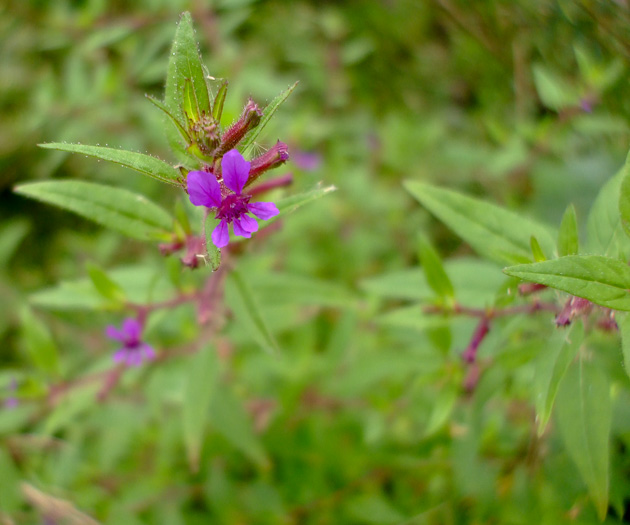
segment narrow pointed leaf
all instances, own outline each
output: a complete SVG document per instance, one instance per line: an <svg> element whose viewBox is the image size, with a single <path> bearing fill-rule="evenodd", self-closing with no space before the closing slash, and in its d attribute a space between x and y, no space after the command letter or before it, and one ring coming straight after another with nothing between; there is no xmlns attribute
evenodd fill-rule
<svg viewBox="0 0 630 525"><path fill-rule="evenodd" d="M574 255L537 263L513 266L503 269L506 274L528 281L546 285L589 300L599 305L619 310L630 310L630 267L626 264L619 260L600 256L586 256Z"/></svg>
<svg viewBox="0 0 630 525"><path fill-rule="evenodd" d="M106 299L115 303L123 303L125 300L125 294L122 288L115 282L96 264L90 262L86 265L89 277L98 293Z"/></svg>
<svg viewBox="0 0 630 525"><path fill-rule="evenodd" d="M213 102L212 114L214 119L217 123L220 123L222 115L224 104L226 98L228 86L228 81L224 80L221 84L217 92Z"/></svg>
<svg viewBox="0 0 630 525"><path fill-rule="evenodd" d="M584 338L584 331L582 323L577 322L572 324L569 330L557 330L548 343L542 347L535 364L534 388L535 396L536 416L538 435L542 435L546 428L552 411L560 383L571 363L575 357Z"/></svg>
<svg viewBox="0 0 630 525"><path fill-rule="evenodd" d="M490 203L455 192L416 181L405 181L404 186L418 201L468 243L480 254L496 262L511 264L532 261L530 242L532 236L536 237L544 253L552 253L555 245L548 228L539 223Z"/></svg>
<svg viewBox="0 0 630 525"><path fill-rule="evenodd" d="M249 157L250 151L254 144L254 142L262 130L270 120L275 112L294 90L297 86L299 82L295 82L292 86L275 97L263 110L263 116L258 126L249 132L241 142L239 147L245 157Z"/></svg>
<svg viewBox="0 0 630 525"><path fill-rule="evenodd" d="M227 301L234 313L236 319L249 329L252 336L263 349L270 352L278 351L278 347L274 337L270 331L264 318L260 307L249 286L238 272L232 271L227 281L226 292Z"/></svg>
<svg viewBox="0 0 630 525"><path fill-rule="evenodd" d="M575 207L571 204L567 208L563 216L561 224L559 229L557 246L559 256L577 255L579 250L578 227Z"/></svg>
<svg viewBox="0 0 630 525"><path fill-rule="evenodd" d="M31 360L35 366L48 374L57 375L59 372L59 357L58 349L46 325L34 315L30 308L24 307L21 311L20 315L22 334L25 349Z"/></svg>
<svg viewBox="0 0 630 525"><path fill-rule="evenodd" d="M158 239L168 233L174 221L166 211L143 196L126 190L89 182L69 180L57 180L25 184L14 188L17 193L72 211L103 226L113 229L130 237L142 240Z"/></svg>
<svg viewBox="0 0 630 525"><path fill-rule="evenodd" d="M166 183L176 185L180 185L179 179L181 174L174 167L158 158L145 154L113 148L99 146L75 144L53 143L39 144L39 147L81 154L120 164L122 166L127 167Z"/></svg>
<svg viewBox="0 0 630 525"><path fill-rule="evenodd" d="M209 410L212 397L215 393L219 375L219 364L216 351L213 346L205 346L191 359L184 394L184 402L182 410L184 440L186 447L189 464L193 473L198 471L203 440L209 417Z"/></svg>
<svg viewBox="0 0 630 525"><path fill-rule="evenodd" d="M453 286L449 278L444 269L441 259L429 241L422 235L419 240L419 255L423 270L429 285L438 296L444 298L454 298L454 293Z"/></svg>
<svg viewBox="0 0 630 525"><path fill-rule="evenodd" d="M180 134L182 139L190 143L191 140L186 130L183 125L170 111L163 102L149 95L145 95L149 101L162 111L172 124L176 127Z"/></svg>
<svg viewBox="0 0 630 525"><path fill-rule="evenodd" d="M582 360L569 369L561 385L558 395L556 408L559 427L570 456L575 463L586 485L597 510L600 520L604 519L607 511L609 483L608 475L609 463L609 439L612 411L608 380L604 373L591 363Z"/></svg>
<svg viewBox="0 0 630 525"><path fill-rule="evenodd" d="M622 350L624 362L624 366L626 370L626 373L630 376L630 314L624 314L616 316L616 320L619 326L621 336L622 346Z"/></svg>
<svg viewBox="0 0 630 525"><path fill-rule="evenodd" d="M544 254L540 245L535 236L530 237L530 244L533 256L535 261L538 262L546 260L545 254Z"/></svg>

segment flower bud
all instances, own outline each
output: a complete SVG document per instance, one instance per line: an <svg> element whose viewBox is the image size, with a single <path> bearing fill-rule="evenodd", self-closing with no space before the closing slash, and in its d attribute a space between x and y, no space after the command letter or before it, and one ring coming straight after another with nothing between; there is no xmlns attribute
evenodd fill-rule
<svg viewBox="0 0 630 525"><path fill-rule="evenodd" d="M224 133L219 147L216 156L219 156L234 148L244 137L247 133L258 125L263 116L263 112L255 102L250 99L244 108L243 113L239 120L229 128Z"/></svg>
<svg viewBox="0 0 630 525"><path fill-rule="evenodd" d="M252 160L248 180L246 185L248 185L255 181L262 173L279 166L286 162L289 158L288 147L285 143L278 141L275 145L266 152Z"/></svg>

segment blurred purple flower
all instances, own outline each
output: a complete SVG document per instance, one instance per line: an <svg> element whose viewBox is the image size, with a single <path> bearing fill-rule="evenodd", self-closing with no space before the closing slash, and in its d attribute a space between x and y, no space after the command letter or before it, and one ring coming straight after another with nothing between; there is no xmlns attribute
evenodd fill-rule
<svg viewBox="0 0 630 525"><path fill-rule="evenodd" d="M226 192L222 195L221 186L212 174L204 171L192 171L187 174L187 185L190 201L196 206L202 206L218 209L215 218L220 220L211 237L214 245L219 248L226 246L229 241L228 224L233 223L233 234L248 238L259 228L255 219L247 214L251 213L263 221L280 214L274 203L261 202L249 203L251 195L241 193L248 180L251 163L245 160L237 150L232 149L223 156L221 164L224 186L233 193Z"/></svg>
<svg viewBox="0 0 630 525"><path fill-rule="evenodd" d="M4 400L3 404L5 408L10 409L17 407L19 405L19 401L14 394L17 389L17 382L13 377L7 389L10 391L10 395Z"/></svg>
<svg viewBox="0 0 630 525"><path fill-rule="evenodd" d="M155 350L151 346L141 341L142 326L136 319L130 318L126 318L123 322L121 331L111 325L106 328L106 336L123 344L123 346L114 353L113 360L118 363L122 362L129 366L140 366L144 360L150 361L156 358Z"/></svg>
<svg viewBox="0 0 630 525"><path fill-rule="evenodd" d="M295 165L296 165L301 169L305 171L315 171L320 167L322 159L320 153L313 152L297 151L292 154L292 159Z"/></svg>

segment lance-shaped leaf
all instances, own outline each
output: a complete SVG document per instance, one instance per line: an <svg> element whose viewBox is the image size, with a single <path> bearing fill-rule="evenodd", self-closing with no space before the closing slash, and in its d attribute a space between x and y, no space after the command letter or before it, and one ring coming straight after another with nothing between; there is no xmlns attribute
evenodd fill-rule
<svg viewBox="0 0 630 525"><path fill-rule="evenodd" d="M572 204L567 207L562 219L558 234L558 243L557 241L558 253L560 256L575 255L579 252L578 227L575 207Z"/></svg>
<svg viewBox="0 0 630 525"><path fill-rule="evenodd" d="M174 221L165 210L141 195L122 189L89 182L69 180L56 180L24 184L14 188L17 193L72 211L103 226L113 229L130 237L142 240L153 240L162 238L169 233Z"/></svg>
<svg viewBox="0 0 630 525"><path fill-rule="evenodd" d="M281 104L285 101L298 85L298 82L296 82L286 90L277 95L263 110L263 116L259 124L247 134L240 144L239 148L243 153L245 157L249 157L255 141L261 131L265 127Z"/></svg>
<svg viewBox="0 0 630 525"><path fill-rule="evenodd" d="M616 321L619 326L621 336L622 346L622 350L624 361L624 366L627 374L630 376L630 314L623 314L616 317Z"/></svg>
<svg viewBox="0 0 630 525"><path fill-rule="evenodd" d="M587 487L597 510L600 520L604 519L607 511L608 501L609 438L612 414L612 409L608 381L604 373L591 363L582 360L568 370L558 393L557 404L558 423L569 454L575 463Z"/></svg>
<svg viewBox="0 0 630 525"><path fill-rule="evenodd" d="M421 236L419 240L419 252L420 260L427 282L432 289L439 297L452 299L454 296L454 291L453 286L449 278L444 269L441 259L427 238Z"/></svg>
<svg viewBox="0 0 630 525"><path fill-rule="evenodd" d="M603 306L619 310L630 310L630 267L623 262L616 259L593 255L587 256L574 255L537 263L512 266L504 269L506 274L561 290Z"/></svg>
<svg viewBox="0 0 630 525"><path fill-rule="evenodd" d="M531 237L535 236L543 252L549 256L553 251L555 244L548 228L539 223L490 203L455 192L416 181L405 181L404 186L418 201L468 243L480 254L496 262L512 264L532 260L530 241Z"/></svg>
<svg viewBox="0 0 630 525"><path fill-rule="evenodd" d="M58 143L47 143L38 145L44 148L82 154L104 160L116 163L152 177L163 182L175 185L180 185L179 181L180 175L179 171L167 163L155 157L141 153L100 146Z"/></svg>

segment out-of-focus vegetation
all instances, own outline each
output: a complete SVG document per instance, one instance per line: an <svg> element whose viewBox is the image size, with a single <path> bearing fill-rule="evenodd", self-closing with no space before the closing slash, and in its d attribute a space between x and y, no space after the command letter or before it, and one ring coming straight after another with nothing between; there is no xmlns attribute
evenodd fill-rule
<svg viewBox="0 0 630 525"><path fill-rule="evenodd" d="M0 6L0 349L0 399L18 398L19 405L0 411L0 523L93 523L121 524L282 523L597 523L597 510L553 420L540 437L534 417L536 371L545 343L528 337L543 325L561 342L567 332L554 332L552 317L514 316L498 323L480 351L487 365L473 393L464 388L466 368L460 357L475 328L475 319L458 317L446 328L416 306L433 295L418 266L419 234L431 240L443 258L460 302L478 309L501 303L516 286L497 265L475 259L470 248L428 214L403 188L403 180L423 181L460 190L557 226L568 204L574 202L581 226L598 191L620 167L628 149L630 106L628 87L630 9L625 2L532 0L468 2L463 0L316 2L143 0L138 2L9 1ZM160 276L178 272L178 260L162 258L156 247L123 238L70 214L13 194L15 184L59 177L99 181L144 193L166 207L182 196L177 191L115 165L35 147L39 142L62 141L107 145L169 157L162 117L144 96L162 97L171 43L181 11L191 10L205 64L213 76L231 81L223 121L235 120L248 96L263 104L297 80L301 83L260 137L263 147L282 139L290 145L295 192L307 190L320 180L339 189L287 219L280 230L246 252L237 265L257 299L281 350L272 355L261 351L255 339L230 316L216 345L220 360L190 351L203 337L188 306L154 314L146 338L170 359L128 372L104 401L97 401L98 385L76 386L77 378L98 374L109 363L112 349L102 330L121 316L101 308L68 308L56 284L62 281L90 307L89 262L109 270L121 285L140 294L161 288ZM592 347L601 354L614 396L609 521L625 519L630 490L628 390L616 333L598 335ZM199 462L189 462L181 428L188 381L202 368L219 385L211 403Z"/></svg>

